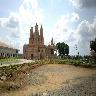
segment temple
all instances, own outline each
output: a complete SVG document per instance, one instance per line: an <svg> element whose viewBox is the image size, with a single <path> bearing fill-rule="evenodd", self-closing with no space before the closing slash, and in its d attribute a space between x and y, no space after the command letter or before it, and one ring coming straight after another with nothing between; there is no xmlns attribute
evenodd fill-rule
<svg viewBox="0 0 96 96"><path fill-rule="evenodd" d="M56 50L56 48L53 42L53 38L52 37L51 44L47 45L49 46L45 45L44 44L44 43L43 28L41 24L40 30L38 30L38 26L36 22L35 28L35 32L33 32L33 27L31 27L30 31L29 44L25 44L23 47L23 57L26 59L40 59L49 58L53 58L53 57L57 55L53 53L55 52L54 51Z"/></svg>

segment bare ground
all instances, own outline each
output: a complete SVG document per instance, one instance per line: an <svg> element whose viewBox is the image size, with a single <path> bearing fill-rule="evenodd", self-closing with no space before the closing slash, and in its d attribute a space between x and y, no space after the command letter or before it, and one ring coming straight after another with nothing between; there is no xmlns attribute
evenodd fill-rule
<svg viewBox="0 0 96 96"><path fill-rule="evenodd" d="M4 83L6 84L6 82L10 82L14 85L17 85L17 87L15 86L17 88L11 87L13 88L9 88L9 90L5 90L1 91L1 95L0 96L96 96L96 69L92 69L86 68L76 67L71 65L55 64L48 64L50 65L45 65L37 67L33 69L33 66L32 68L27 66L24 66L18 74L18 76L17 74L14 79L14 76ZM5 82L1 83L2 84Z"/></svg>

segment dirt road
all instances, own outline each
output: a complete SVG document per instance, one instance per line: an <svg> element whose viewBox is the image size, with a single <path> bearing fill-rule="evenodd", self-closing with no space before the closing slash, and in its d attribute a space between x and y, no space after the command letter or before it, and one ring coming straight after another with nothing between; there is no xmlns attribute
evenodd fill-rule
<svg viewBox="0 0 96 96"><path fill-rule="evenodd" d="M8 93L3 93L2 96L96 96L96 69L92 69L77 67L70 65L64 65L54 64L50 64L48 65L44 65L34 69L29 73L27 73L25 78L24 79L27 83L25 87L21 88L20 89L15 91L11 91Z"/></svg>

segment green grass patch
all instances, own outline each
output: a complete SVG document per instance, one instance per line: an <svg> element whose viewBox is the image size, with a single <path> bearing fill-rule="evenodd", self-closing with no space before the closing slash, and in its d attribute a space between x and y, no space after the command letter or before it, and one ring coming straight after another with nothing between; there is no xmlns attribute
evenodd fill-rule
<svg viewBox="0 0 96 96"><path fill-rule="evenodd" d="M92 66L96 66L96 64L91 62L90 60L82 59L46 59L42 60L37 60L36 63L39 64L65 64L77 66L80 66L89 67L87 66L91 67Z"/></svg>
<svg viewBox="0 0 96 96"><path fill-rule="evenodd" d="M2 58L4 59L0 59L0 62L3 62L1 63L6 62L17 62L18 60L18 58Z"/></svg>

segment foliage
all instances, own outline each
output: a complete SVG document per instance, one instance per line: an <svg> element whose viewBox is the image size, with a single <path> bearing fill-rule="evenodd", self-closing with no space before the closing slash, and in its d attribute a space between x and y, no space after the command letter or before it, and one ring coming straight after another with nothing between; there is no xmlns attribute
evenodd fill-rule
<svg viewBox="0 0 96 96"><path fill-rule="evenodd" d="M91 50L94 50L96 54L96 38L94 41L90 41L90 46Z"/></svg>
<svg viewBox="0 0 96 96"><path fill-rule="evenodd" d="M59 56L63 57L64 56L69 54L69 46L63 42L61 44L60 42L56 44L57 49L59 53Z"/></svg>
<svg viewBox="0 0 96 96"><path fill-rule="evenodd" d="M78 59L74 58L73 60L73 58L67 59L69 58L63 59L65 58L61 59L50 59L38 60L37 59L36 64L69 64L77 66L86 66L84 67L89 66L95 66L95 64L90 61L92 60L84 58L82 57L83 58L79 57L82 59Z"/></svg>
<svg viewBox="0 0 96 96"><path fill-rule="evenodd" d="M11 66L6 66L0 67L0 77L5 76L9 78L12 76L13 72L17 71L20 66L21 65L9 65Z"/></svg>
<svg viewBox="0 0 96 96"><path fill-rule="evenodd" d="M90 41L91 54L92 57L90 58L93 59L94 63L96 63L96 38L94 41Z"/></svg>
<svg viewBox="0 0 96 96"><path fill-rule="evenodd" d="M0 58L0 62L9 62L18 61L18 59L16 58L2 58L1 60Z"/></svg>

